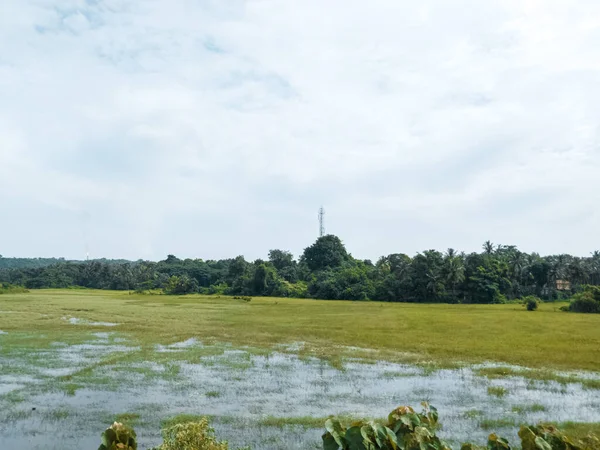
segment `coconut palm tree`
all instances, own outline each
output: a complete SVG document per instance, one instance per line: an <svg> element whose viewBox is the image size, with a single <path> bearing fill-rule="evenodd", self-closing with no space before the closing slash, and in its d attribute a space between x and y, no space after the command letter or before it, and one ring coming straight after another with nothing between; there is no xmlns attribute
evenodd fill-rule
<svg viewBox="0 0 600 450"><path fill-rule="evenodd" d="M465 270L463 258L461 256L457 256L455 250L449 247L444 259L443 272L446 285L451 286L453 299L456 299L456 286L465 280Z"/></svg>
<svg viewBox="0 0 600 450"><path fill-rule="evenodd" d="M494 245L491 241L487 240L483 245L483 249L485 254L489 256L490 255L494 252Z"/></svg>

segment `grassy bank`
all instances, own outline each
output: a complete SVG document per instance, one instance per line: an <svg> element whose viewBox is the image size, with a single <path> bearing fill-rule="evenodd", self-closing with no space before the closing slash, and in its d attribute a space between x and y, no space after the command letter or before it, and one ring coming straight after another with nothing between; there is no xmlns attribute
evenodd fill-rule
<svg viewBox="0 0 600 450"><path fill-rule="evenodd" d="M436 305L304 300L298 299L255 298L248 302L227 297L140 295L131 295L125 292L74 290L41 290L18 294L4 294L0 300L0 330L4 331L2 353L26 347L44 347L55 341L79 342L89 330L106 331L109 323L119 324L109 328L126 336L143 347L161 343L166 344L194 337L201 340L269 348L279 344L304 343L299 353L319 355L333 360L347 356L448 365L457 362L495 361L535 368L600 370L600 316L571 314L559 311L560 304L542 304L537 312L527 312L519 305Z"/></svg>

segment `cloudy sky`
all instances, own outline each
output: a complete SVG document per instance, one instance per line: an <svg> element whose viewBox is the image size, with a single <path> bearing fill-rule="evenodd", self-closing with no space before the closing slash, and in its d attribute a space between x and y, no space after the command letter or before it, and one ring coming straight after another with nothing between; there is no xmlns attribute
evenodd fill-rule
<svg viewBox="0 0 600 450"><path fill-rule="evenodd" d="M318 236L318 206L326 207L326 230L341 237L354 257L369 258L396 252L412 254L429 248L477 251L486 239L532 251L586 255L600 245L600 3L596 0L410 0L0 0L0 254L7 256L63 256L69 258L110 257L161 259L170 252L182 257L220 258L243 254L249 259L264 257L270 248L288 249L297 254Z"/></svg>

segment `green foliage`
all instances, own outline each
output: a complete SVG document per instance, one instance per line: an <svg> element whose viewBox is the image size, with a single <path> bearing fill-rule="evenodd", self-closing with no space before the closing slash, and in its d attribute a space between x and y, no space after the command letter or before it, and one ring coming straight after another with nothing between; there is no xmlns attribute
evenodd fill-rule
<svg viewBox="0 0 600 450"><path fill-rule="evenodd" d="M522 450L573 450L596 449L600 448L600 441L595 437L591 436L579 441L575 441L553 426L549 425L539 425L535 426L522 426L518 434L521 439L522 446Z"/></svg>
<svg viewBox="0 0 600 450"><path fill-rule="evenodd" d="M341 300L369 300L375 292L373 283L370 277L371 268L362 262L346 263L343 267L321 271L315 275L308 286L308 293L315 298Z"/></svg>
<svg viewBox="0 0 600 450"><path fill-rule="evenodd" d="M171 276L167 284L164 289L165 294L172 295L183 295L198 292L199 288L198 284L196 280L186 275L180 276Z"/></svg>
<svg viewBox="0 0 600 450"><path fill-rule="evenodd" d="M18 286L7 283L0 283L0 294L10 294L25 293L29 292L29 290L22 286Z"/></svg>
<svg viewBox="0 0 600 450"><path fill-rule="evenodd" d="M305 249L298 262L289 251L274 249L269 251L268 260L246 261L243 256L223 260L181 259L172 254L160 262L108 260L79 261L0 258L0 283L8 283L30 289L83 287L97 289L132 290L137 293L160 292L176 295L191 293L244 296L306 297L341 300L374 300L400 302L432 302L494 304L523 300L532 296L548 301L570 298L575 293L570 311L600 313L600 251L594 252L590 257L582 258L565 255L541 256L535 253L527 254L512 246L496 245L488 241L483 246L483 252L465 255L449 248L445 253L430 249L411 257L400 253L383 256L374 264L367 260L354 259L337 236L329 235L321 237Z"/></svg>
<svg viewBox="0 0 600 450"><path fill-rule="evenodd" d="M102 435L102 442L98 450L137 450L136 434L133 429L115 421L108 429L106 429Z"/></svg>
<svg viewBox="0 0 600 450"><path fill-rule="evenodd" d="M528 296L522 299L523 304L527 309L529 311L536 311L541 301L540 299L534 296Z"/></svg>
<svg viewBox="0 0 600 450"><path fill-rule="evenodd" d="M177 424L164 430L162 434L164 443L153 450L228 450L228 444L224 441L217 441L214 435L214 431L209 425L208 420L205 416L198 421Z"/></svg>
<svg viewBox="0 0 600 450"><path fill-rule="evenodd" d="M391 412L388 417L388 424L382 425L372 421L368 422L359 421L346 428L336 419L328 419L325 424L327 431L322 437L324 450L373 450L378 449L395 450L399 449L406 450L450 450L449 446L435 435L438 424L438 414L435 408L423 403L424 409L422 413L417 413L410 407L400 407Z"/></svg>
<svg viewBox="0 0 600 450"><path fill-rule="evenodd" d="M327 235L321 237L312 245L304 250L301 262L306 264L311 271L318 271L328 269L334 269L341 266L344 262L349 260L350 258L342 242L337 236L331 235Z"/></svg>
<svg viewBox="0 0 600 450"><path fill-rule="evenodd" d="M328 419L325 424L327 432L323 436L323 450L451 450L450 446L436 436L436 432L439 427L437 410L423 402L425 408L423 412L417 413L410 407L400 407L390 413L387 424L383 425L377 423L359 421L346 428L337 420L332 418ZM600 440L596 437L591 435L581 440L571 438L552 426L546 425L522 426L518 434L521 439L521 450L600 450ZM487 446L482 446L470 443L466 443L461 446L461 450L513 450L511 446L507 440L493 433L488 436ZM513 425L513 421L490 421L499 426Z"/></svg>
<svg viewBox="0 0 600 450"><path fill-rule="evenodd" d="M499 386L489 386L487 390L488 394L492 396L498 397L500 398L505 396L508 392L505 387Z"/></svg>
<svg viewBox="0 0 600 450"><path fill-rule="evenodd" d="M570 311L582 313L600 313L600 286L585 286L583 292L574 295L570 303L569 308Z"/></svg>
<svg viewBox="0 0 600 450"><path fill-rule="evenodd" d="M304 298L308 297L308 287L306 282L300 281L296 283L292 283L286 280L282 280L277 285L271 294L276 297Z"/></svg>

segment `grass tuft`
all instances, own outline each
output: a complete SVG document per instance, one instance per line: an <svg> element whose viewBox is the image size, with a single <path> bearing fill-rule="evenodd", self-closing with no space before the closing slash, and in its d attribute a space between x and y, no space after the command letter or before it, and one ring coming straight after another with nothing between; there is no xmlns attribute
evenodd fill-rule
<svg viewBox="0 0 600 450"><path fill-rule="evenodd" d="M203 418L207 418L212 419L212 416L208 415L186 414L180 414L163 420L161 423L162 428L170 428L176 425L189 423L192 422L200 422Z"/></svg>
<svg viewBox="0 0 600 450"><path fill-rule="evenodd" d="M508 391L507 389L501 386L491 386L487 388L487 391L488 395L493 396L500 398L501 398L507 395Z"/></svg>
<svg viewBox="0 0 600 450"><path fill-rule="evenodd" d="M479 422L479 427L484 430L495 430L505 428L515 427L517 425L514 419L510 418L501 418L499 419L484 419Z"/></svg>
<svg viewBox="0 0 600 450"><path fill-rule="evenodd" d="M128 413L123 413L115 415L114 421L122 423L128 426L132 426L132 427L138 424L140 420L141 416L137 413L127 412Z"/></svg>

